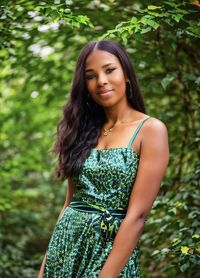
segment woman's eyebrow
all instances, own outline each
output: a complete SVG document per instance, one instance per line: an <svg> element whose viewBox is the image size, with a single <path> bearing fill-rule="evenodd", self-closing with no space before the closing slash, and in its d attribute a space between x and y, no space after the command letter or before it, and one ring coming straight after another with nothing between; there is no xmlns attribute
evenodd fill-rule
<svg viewBox="0 0 200 278"><path fill-rule="evenodd" d="M115 64L113 63L109 63L102 66L102 68L104 68L112 64ZM87 68L85 72L91 71L95 71L94 70L89 68L88 70Z"/></svg>

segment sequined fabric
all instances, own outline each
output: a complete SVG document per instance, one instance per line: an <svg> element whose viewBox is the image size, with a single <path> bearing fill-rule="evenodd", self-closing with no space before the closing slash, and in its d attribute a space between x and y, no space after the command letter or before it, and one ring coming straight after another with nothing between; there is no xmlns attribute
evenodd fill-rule
<svg viewBox="0 0 200 278"><path fill-rule="evenodd" d="M105 219L102 223L102 214L95 212L91 212L79 211L72 207L68 206L65 210L55 227L49 243L45 267L44 278L98 278L98 275L111 251L114 239L113 235L106 243L102 241L102 229L104 229ZM85 161L81 169L80 173L72 178L76 186L72 201L95 204L109 211L109 209L127 209L131 191L133 187L137 172L139 160L139 155L131 148L132 140L127 148L114 148L101 150L97 149L91 149L89 156ZM137 245L122 271L118 276L120 278L141 278L141 273L138 259L139 251L139 245ZM115 216L113 219L114 226L113 230L116 234L123 220ZM146 118L139 125L133 136L133 140L136 135ZM106 218L109 219L109 214ZM124 242L126 245L126 238Z"/></svg>

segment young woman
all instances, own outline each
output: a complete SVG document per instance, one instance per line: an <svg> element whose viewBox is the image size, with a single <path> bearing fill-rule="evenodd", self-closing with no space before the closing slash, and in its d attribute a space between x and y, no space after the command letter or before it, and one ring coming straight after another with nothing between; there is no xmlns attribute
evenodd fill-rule
<svg viewBox="0 0 200 278"><path fill-rule="evenodd" d="M81 53L78 60L69 101L64 107L64 115L58 126L57 139L53 150L60 155L56 174L63 179L68 179L66 200L53 233L45 256L38 277L93 278L137 278L141 277L138 257L139 251L138 242L150 210L157 195L167 167L169 158L168 138L167 129L163 122L146 114L143 100L132 64L126 52L118 43L107 40L88 43Z"/></svg>

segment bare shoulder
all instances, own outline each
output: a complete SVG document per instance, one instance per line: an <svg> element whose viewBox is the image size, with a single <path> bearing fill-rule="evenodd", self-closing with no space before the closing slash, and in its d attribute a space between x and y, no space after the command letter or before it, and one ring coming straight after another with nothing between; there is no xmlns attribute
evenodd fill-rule
<svg viewBox="0 0 200 278"><path fill-rule="evenodd" d="M156 118L152 117L151 117L143 124L141 138L142 153L147 153L145 154L156 156L156 154L159 156L164 156L169 157L169 152L168 135L168 131L166 125L160 120Z"/></svg>
<svg viewBox="0 0 200 278"><path fill-rule="evenodd" d="M168 132L166 125L160 120L156 118L152 117L150 117L145 123L143 126L143 128L142 132L145 138L148 133L148 135L155 134L160 134L160 136L167 136Z"/></svg>

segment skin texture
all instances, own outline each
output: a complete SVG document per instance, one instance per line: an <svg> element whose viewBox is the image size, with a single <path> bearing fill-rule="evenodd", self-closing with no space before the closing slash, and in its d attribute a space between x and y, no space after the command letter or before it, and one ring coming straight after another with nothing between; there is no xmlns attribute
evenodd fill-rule
<svg viewBox="0 0 200 278"><path fill-rule="evenodd" d="M119 61L117 57L105 51L96 50L90 54L87 59L86 64L86 84L89 92L93 100L104 107L110 108L119 104L124 97L126 85L125 82L126 82L124 74L121 66ZM111 96L103 99L98 93L102 90L113 90L110 92Z"/></svg>

